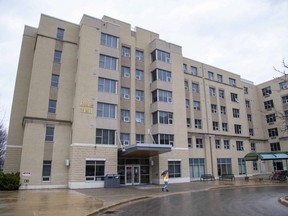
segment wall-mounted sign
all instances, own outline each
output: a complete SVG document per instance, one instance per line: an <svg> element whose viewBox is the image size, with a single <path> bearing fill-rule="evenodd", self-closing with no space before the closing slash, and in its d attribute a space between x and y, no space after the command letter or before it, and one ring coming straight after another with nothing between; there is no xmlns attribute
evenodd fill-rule
<svg viewBox="0 0 288 216"><path fill-rule="evenodd" d="M23 171L22 174L22 176L29 177L27 176L31 176L31 172L29 171Z"/></svg>
<svg viewBox="0 0 288 216"><path fill-rule="evenodd" d="M93 112L94 105L93 103L85 102L81 101L80 104L80 111L81 113L92 114Z"/></svg>

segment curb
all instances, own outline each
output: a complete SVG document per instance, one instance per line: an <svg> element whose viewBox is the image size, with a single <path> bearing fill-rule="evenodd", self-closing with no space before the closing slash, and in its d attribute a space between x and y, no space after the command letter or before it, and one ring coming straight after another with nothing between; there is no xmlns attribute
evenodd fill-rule
<svg viewBox="0 0 288 216"><path fill-rule="evenodd" d="M145 196L141 196L143 197L138 197L134 198L136 197L130 199L124 200L120 202L115 203L110 205L108 205L97 210L88 214L87 216L94 216L104 212L111 208L112 208L122 205L129 203L130 203L146 199L152 198L153 197Z"/></svg>
<svg viewBox="0 0 288 216"><path fill-rule="evenodd" d="M279 198L279 202L287 207L288 207L288 196L284 197Z"/></svg>

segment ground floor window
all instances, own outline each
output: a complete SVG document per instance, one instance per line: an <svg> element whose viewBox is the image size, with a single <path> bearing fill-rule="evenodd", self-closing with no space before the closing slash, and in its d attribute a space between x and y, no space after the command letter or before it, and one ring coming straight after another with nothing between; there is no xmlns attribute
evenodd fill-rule
<svg viewBox="0 0 288 216"><path fill-rule="evenodd" d="M258 170L258 165L257 161L253 161L253 170L256 171Z"/></svg>
<svg viewBox="0 0 288 216"><path fill-rule="evenodd" d="M42 181L50 181L51 173L51 165L52 161L50 160L44 160L43 162L42 177Z"/></svg>
<svg viewBox="0 0 288 216"><path fill-rule="evenodd" d="M104 180L105 168L105 161L101 160L86 160L86 174L85 172L86 181L102 181Z"/></svg>
<svg viewBox="0 0 288 216"><path fill-rule="evenodd" d="M174 178L181 177L181 161L168 161L168 166L169 178Z"/></svg>
<svg viewBox="0 0 288 216"><path fill-rule="evenodd" d="M276 160L274 160L273 163L274 171L283 170L283 165L282 161Z"/></svg>
<svg viewBox="0 0 288 216"><path fill-rule="evenodd" d="M232 159L230 158L217 158L217 164L218 176L221 176L223 174L230 174L234 173L232 171Z"/></svg>
<svg viewBox="0 0 288 216"><path fill-rule="evenodd" d="M246 174L246 165L245 160L241 159L243 158L238 158L238 163L239 175L243 175Z"/></svg>
<svg viewBox="0 0 288 216"><path fill-rule="evenodd" d="M193 178L200 178L203 173L204 175L205 171L205 162L204 158L191 158L189 159L190 171L190 177Z"/></svg>

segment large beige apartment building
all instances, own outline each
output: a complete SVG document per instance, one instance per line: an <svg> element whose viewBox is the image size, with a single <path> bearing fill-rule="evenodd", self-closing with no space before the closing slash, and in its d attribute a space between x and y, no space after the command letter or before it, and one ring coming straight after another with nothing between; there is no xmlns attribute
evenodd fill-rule
<svg viewBox="0 0 288 216"><path fill-rule="evenodd" d="M244 157L249 153L254 152L288 151L287 136L282 129L284 124L277 116L288 111L288 96L287 83L281 80L275 80L256 86L252 82L241 79L239 75L184 57L180 46L161 40L158 34L138 27L132 29L130 24L105 16L101 19L84 15L79 25L75 24L42 14L38 28L25 26L19 62L9 129L7 152L4 168L5 172L21 172L21 188L89 188L104 187L106 174L119 174L121 185L152 184L162 184L161 171L168 169L171 183L188 182L199 179L202 174L213 174L216 178L226 173L232 173L237 177L263 172L271 172L277 169L288 169L285 160L261 161L245 161Z"/></svg>

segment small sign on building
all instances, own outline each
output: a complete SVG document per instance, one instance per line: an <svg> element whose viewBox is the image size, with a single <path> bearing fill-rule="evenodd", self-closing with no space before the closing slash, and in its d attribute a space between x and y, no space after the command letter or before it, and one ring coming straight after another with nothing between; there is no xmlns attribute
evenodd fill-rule
<svg viewBox="0 0 288 216"><path fill-rule="evenodd" d="M26 177L31 176L31 172L29 171L23 171L22 174L22 176Z"/></svg>

